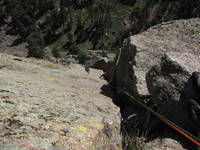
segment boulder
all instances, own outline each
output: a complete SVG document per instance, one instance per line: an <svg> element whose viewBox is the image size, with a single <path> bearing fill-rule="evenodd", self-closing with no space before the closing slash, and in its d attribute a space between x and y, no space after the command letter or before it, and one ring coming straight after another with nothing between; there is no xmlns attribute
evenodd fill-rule
<svg viewBox="0 0 200 150"><path fill-rule="evenodd" d="M184 92L185 86L188 82L190 78L193 71L198 71L200 70L200 66L198 65L200 62L199 56L197 56L189 53L169 52L171 53L166 53L161 59L161 63L158 65L153 66L147 73L146 76L146 81L148 90L153 98L154 103L158 105L163 111L162 105L166 108L166 104L170 104L170 103L175 106L176 104L180 104L181 96Z"/></svg>
<svg viewBox="0 0 200 150"><path fill-rule="evenodd" d="M6 34L6 31L4 30L0 30L0 53L5 53L11 55L13 55L21 57L26 57L28 56L28 52L27 45L29 45L25 42L24 42L20 44L14 44L18 42L16 41L19 41L17 36L13 36Z"/></svg>
<svg viewBox="0 0 200 150"><path fill-rule="evenodd" d="M175 140L169 138L165 138L163 139L156 139L150 142L146 143L144 147L143 146L143 150L185 150L181 144Z"/></svg>
<svg viewBox="0 0 200 150"><path fill-rule="evenodd" d="M123 46L119 51L116 57L115 62L116 66L116 70L115 76L121 76L121 72L125 73L124 74L124 79L122 79L127 81L122 82L122 80L116 80L116 84L119 86L124 86L124 83L128 88L132 83L135 87L133 93L137 93L140 95L148 95L149 93L146 84L146 73L155 65L159 64L162 56L167 53L171 52L190 53L186 55L194 55L199 57L200 53L199 48L200 50L200 18L195 18L197 19L184 20L170 21L172 22L162 23L156 26L151 27L146 31L140 34L131 37L127 39ZM190 72L193 71L195 64L192 64L193 60L188 59L192 57L180 56L185 58L176 57L181 61L181 65L190 62ZM124 69L123 71L119 71L122 67L119 66L122 64L117 62L123 62L124 66L123 68L129 68L128 70ZM133 81L130 81L129 78L132 78Z"/></svg>
<svg viewBox="0 0 200 150"><path fill-rule="evenodd" d="M172 52L167 54L161 58L161 63L158 65L152 67L146 75L146 80L148 89L152 98L153 103L157 106L159 113L163 115L169 119L175 122L181 127L186 129L194 134L198 133L199 129L200 128L196 125L188 114L188 110L183 105L185 98L184 100L185 87L190 80L191 74L194 70L200 70L200 65L199 67L200 60L197 56L187 53ZM188 63L181 63L187 58L186 62ZM188 61L187 60L193 60L195 62Z"/></svg>
<svg viewBox="0 0 200 150"><path fill-rule="evenodd" d="M197 136L199 130L199 126L197 126L189 115L187 109L183 105L185 88L191 76L192 72L196 71L200 71L200 23L199 17L194 19L173 21L161 24L150 28L146 31L140 34L130 37L124 41L123 46L118 52L115 61L115 68L113 78L114 84L121 89L125 88L135 96L135 98L139 99L145 102L149 97L158 112L170 120ZM128 106L122 113L123 119L129 120L128 124L134 128L134 124L139 123L133 115L142 113L134 106ZM157 134L159 136L172 138L177 136L172 130L166 130L166 128ZM182 143L187 143L183 137L175 138ZM157 129L164 124L158 126L154 124L152 130ZM178 143L174 144L179 147ZM147 122L143 122L144 126ZM186 147L191 144L190 142Z"/></svg>
<svg viewBox="0 0 200 150"><path fill-rule="evenodd" d="M157 105L160 110L165 112L165 113L169 112L170 114L172 106L175 106L179 104L179 102L181 95L184 91L184 86L188 80L190 76L190 73L186 70L182 66L178 64L176 60L172 60L168 55L166 55L162 57L160 65L153 66L147 73L146 76L146 81L148 89L149 92L152 97L153 103ZM177 54L181 56L181 53Z"/></svg>
<svg viewBox="0 0 200 150"><path fill-rule="evenodd" d="M113 71L110 71L114 68L113 65L114 67L113 61L115 57L115 54L111 53L106 53L105 51L101 50L91 50L87 52L89 53L88 54L85 59L83 63L83 64L87 65L91 68L92 68L105 71L110 73Z"/></svg>

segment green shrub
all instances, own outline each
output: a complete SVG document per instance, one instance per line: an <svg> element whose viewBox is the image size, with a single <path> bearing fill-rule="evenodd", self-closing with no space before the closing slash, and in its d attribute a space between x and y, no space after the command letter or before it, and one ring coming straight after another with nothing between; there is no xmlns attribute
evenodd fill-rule
<svg viewBox="0 0 200 150"><path fill-rule="evenodd" d="M58 47L56 48L55 48L52 50L53 56L57 58L61 57L61 54L59 53L64 52L64 49L62 47Z"/></svg>
<svg viewBox="0 0 200 150"><path fill-rule="evenodd" d="M40 47L36 47L38 46L29 48L28 55L29 57L42 58L44 57L44 49Z"/></svg>
<svg viewBox="0 0 200 150"><path fill-rule="evenodd" d="M92 43L88 41L85 42L77 45L72 46L70 50L71 53L78 55L83 56L87 55L89 49L90 50L92 47Z"/></svg>
<svg viewBox="0 0 200 150"><path fill-rule="evenodd" d="M126 137L124 137L124 149L127 150L143 150L143 148L145 144L145 138L132 137L128 136Z"/></svg>
<svg viewBox="0 0 200 150"><path fill-rule="evenodd" d="M28 48L28 56L30 57L43 58L44 56L44 42L43 38L42 33L41 33L37 31L34 32L28 36L27 41L29 45Z"/></svg>

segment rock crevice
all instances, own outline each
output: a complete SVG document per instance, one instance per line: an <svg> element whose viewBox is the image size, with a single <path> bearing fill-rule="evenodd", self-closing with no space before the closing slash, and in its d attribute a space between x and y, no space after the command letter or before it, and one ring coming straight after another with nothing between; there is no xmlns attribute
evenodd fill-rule
<svg viewBox="0 0 200 150"><path fill-rule="evenodd" d="M136 98L144 102L148 100L156 106L156 111L168 118L197 136L200 128L194 122L189 114L187 109L183 106L185 89L193 71L200 71L200 52L199 54L200 46L198 38L200 33L200 19L196 17L196 19L172 21L168 23L164 23L153 27L142 33L131 37L124 41L124 46L119 51L116 57L115 63L116 65L113 77L115 86L121 89L125 88L130 92L137 95ZM137 110L135 106L128 106L124 112L130 114L128 115L135 113L137 117L141 112ZM166 132L164 130L158 135L166 137L176 137L172 131ZM135 117L130 118L124 118L124 120L128 120L132 124L137 123ZM179 137L177 140L183 143L188 142ZM127 116L127 115L122 112L122 116ZM181 149L178 145L175 149ZM143 117L146 121L147 118Z"/></svg>

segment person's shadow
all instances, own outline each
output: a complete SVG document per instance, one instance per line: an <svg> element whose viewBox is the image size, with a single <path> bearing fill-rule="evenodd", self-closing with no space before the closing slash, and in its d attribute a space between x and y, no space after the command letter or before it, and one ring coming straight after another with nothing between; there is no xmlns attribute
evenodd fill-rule
<svg viewBox="0 0 200 150"><path fill-rule="evenodd" d="M112 101L115 105L119 106L117 102L117 97L115 93L115 90L108 84L106 84L102 86L101 89L100 94L104 95L112 99Z"/></svg>
<svg viewBox="0 0 200 150"><path fill-rule="evenodd" d="M175 140L179 142L185 148L189 150L193 150L196 149L196 146L191 142L187 139L181 135L176 131L168 126L164 123L156 118L154 117L156 116L151 115L152 118L149 119L152 121L148 126L151 127L148 137L148 141L152 141L159 138L170 138ZM180 107L177 108L177 111L181 112L178 114L176 114L180 119L177 120L177 123L175 119L175 123L176 123L181 127L185 129L192 127L191 124L193 124L191 118L187 112L188 111L184 109L182 102L183 100L181 99L180 102ZM122 107L120 103L119 104L119 99L114 88L108 84L101 86L101 91L100 93L106 96L111 98L114 104L120 107L121 109L122 110ZM191 83L191 79L189 79L187 84L186 84L184 89L186 89L190 86L189 85L187 85ZM196 129L194 130L190 130L189 128L189 133L190 131L193 135L195 133ZM183 97L185 96L183 92L181 98ZM189 118L185 120L184 118ZM133 104L133 108L134 110L134 106ZM122 114L123 111L121 111Z"/></svg>

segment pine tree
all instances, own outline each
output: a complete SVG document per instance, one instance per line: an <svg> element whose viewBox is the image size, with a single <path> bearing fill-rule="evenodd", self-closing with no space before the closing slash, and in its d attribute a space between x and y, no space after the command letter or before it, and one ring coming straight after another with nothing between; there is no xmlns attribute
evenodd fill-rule
<svg viewBox="0 0 200 150"><path fill-rule="evenodd" d="M28 48L28 56L30 57L43 58L44 56L44 41L42 33L38 32L40 31L36 31L32 33L31 33L28 38L27 41L29 45Z"/></svg>

